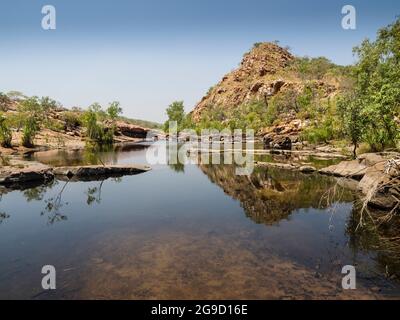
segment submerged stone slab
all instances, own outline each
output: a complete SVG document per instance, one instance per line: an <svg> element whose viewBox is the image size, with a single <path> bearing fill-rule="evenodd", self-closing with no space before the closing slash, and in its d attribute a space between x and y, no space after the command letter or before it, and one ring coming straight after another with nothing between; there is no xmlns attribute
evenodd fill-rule
<svg viewBox="0 0 400 320"><path fill-rule="evenodd" d="M4 166L0 168L0 185L10 189L24 189L30 186L36 186L53 180L56 176L60 179L71 179L85 181L89 181L102 179L110 177L121 177L125 175L132 175L142 173L150 170L150 166L140 165L109 165L105 166L99 165L85 166L51 167L40 163L25 161L21 161L16 165Z"/></svg>
<svg viewBox="0 0 400 320"><path fill-rule="evenodd" d="M0 185L7 185L5 186L14 185L35 182L39 181L43 181L43 182L52 180L54 177L51 167L45 165L39 164L34 164L27 167L22 168L14 167L3 167L0 172Z"/></svg>
<svg viewBox="0 0 400 320"><path fill-rule="evenodd" d="M88 166L79 166L61 167L57 167L53 169L53 173L57 176L62 176L70 178L78 179L87 180L95 179L99 177L115 177L127 175L132 175L142 173L150 170L150 166L138 165L108 165L104 166L100 165L90 165Z"/></svg>
<svg viewBox="0 0 400 320"><path fill-rule="evenodd" d="M344 161L336 165L333 165L319 170L319 173L339 177L346 177L355 179L360 180L364 175L368 167L362 162L358 160L354 160L350 161Z"/></svg>

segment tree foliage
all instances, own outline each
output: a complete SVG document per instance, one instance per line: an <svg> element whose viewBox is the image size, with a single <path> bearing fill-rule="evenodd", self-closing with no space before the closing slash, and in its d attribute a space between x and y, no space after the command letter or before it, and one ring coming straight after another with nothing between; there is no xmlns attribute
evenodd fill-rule
<svg viewBox="0 0 400 320"><path fill-rule="evenodd" d="M356 81L354 90L350 99L344 99L342 106L342 117L344 121L343 125L348 136L354 144L355 140L361 140L361 138L368 142L371 147L374 151L382 150L388 147L395 147L399 137L400 91L400 18L396 22L378 31L377 38L375 41L366 40L359 46L353 49L358 58L354 73ZM343 105L345 102L347 106Z"/></svg>
<svg viewBox="0 0 400 320"><path fill-rule="evenodd" d="M184 129L185 129L185 121L187 118L184 109L184 102L182 101L175 101L171 104L170 104L166 110L166 113L168 117L168 119L164 124L164 130L166 133L169 129L169 122L176 122L178 127L178 129L177 127L178 132Z"/></svg>
<svg viewBox="0 0 400 320"><path fill-rule="evenodd" d="M3 147L8 148L12 146L11 144L12 138L12 133L8 122L6 118L2 115L0 115L0 145Z"/></svg>

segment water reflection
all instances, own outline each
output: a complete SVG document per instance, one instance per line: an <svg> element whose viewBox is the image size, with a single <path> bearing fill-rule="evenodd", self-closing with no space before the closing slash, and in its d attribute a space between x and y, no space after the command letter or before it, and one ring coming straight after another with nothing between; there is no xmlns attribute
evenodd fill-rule
<svg viewBox="0 0 400 320"><path fill-rule="evenodd" d="M93 146L82 149L70 150L53 150L33 153L26 155L26 160L34 160L52 166L66 166L89 165L116 164L125 156L129 157L130 154L139 151L143 151L150 147L150 144L130 143L117 145L118 144L110 146Z"/></svg>
<svg viewBox="0 0 400 320"><path fill-rule="evenodd" d="M328 202L321 200L336 183L336 179L314 174L309 175L273 168L256 168L251 176L237 176L233 165L186 165L163 165L147 173L134 176L86 182L57 180L45 185L35 185L17 190L0 189L3 195L0 213L0 228L0 297L74 299L79 298L142 299L193 299L340 298L369 298L389 294L393 297L400 297L396 277L400 269L397 251L392 247L383 247L382 234L374 234L372 230L356 231L359 210L353 204L353 193L341 187ZM84 159L83 153L63 156L56 152L54 160L48 155L47 161L63 165L73 162L95 161L100 156L101 161L143 163L145 148L122 151L100 151ZM58 271L58 292L42 293L40 287L40 269L43 264L54 264ZM341 267L346 264L357 265L358 291L345 293L341 288ZM389 292L373 292L369 289L377 286ZM47 158L42 154L31 157Z"/></svg>
<svg viewBox="0 0 400 320"><path fill-rule="evenodd" d="M65 191L66 193L68 187L73 188L73 183L71 180L63 181L58 180L54 180L54 182L45 186L38 187L25 191L24 195L28 202L32 200L38 201L43 200L44 193L59 183L62 183L62 187L55 196L44 199L45 207L41 214L42 216L46 215L48 219L48 224L51 225L57 222L68 220L68 216L62 212L62 209L69 204L67 201L63 201L63 195ZM100 204L102 200L102 189L104 184L107 179L98 181L98 185L92 186L88 186L86 191L83 193L87 196L86 203L89 207L95 203ZM116 178L111 178L109 179L117 183L122 181L121 176Z"/></svg>
<svg viewBox="0 0 400 320"><path fill-rule="evenodd" d="M349 216L347 226L345 230L346 235L349 237L349 247L355 252L360 252L374 253L379 267L379 272L389 279L395 279L400 280L400 217L394 217L390 223L386 225L375 225L371 220L367 220L362 228L358 228L360 217L361 205L356 204ZM376 212L371 214L380 214Z"/></svg>
<svg viewBox="0 0 400 320"><path fill-rule="evenodd" d="M6 219L10 218L10 215L4 212L0 212L0 224L2 224Z"/></svg>
<svg viewBox="0 0 400 320"><path fill-rule="evenodd" d="M211 182L215 183L223 189L225 193L229 195L233 198L239 200L246 213L247 216L257 223L262 223L268 225L276 224L283 219L287 219L296 209L319 208L327 208L332 204L321 201L328 189L335 185L335 180L331 178L322 176L315 174L311 175L307 175L294 171L290 171L274 168L255 168L254 172L249 176L239 176L235 175L235 167L232 165L200 165L202 172L207 175ZM352 192L342 189L331 201L351 202L353 198Z"/></svg>

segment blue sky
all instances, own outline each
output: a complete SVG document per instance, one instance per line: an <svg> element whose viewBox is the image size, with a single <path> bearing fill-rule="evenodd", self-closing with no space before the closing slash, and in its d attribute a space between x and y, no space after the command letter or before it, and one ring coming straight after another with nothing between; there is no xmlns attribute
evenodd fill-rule
<svg viewBox="0 0 400 320"><path fill-rule="evenodd" d="M290 46L296 55L325 56L340 64L353 63L352 48L366 38L374 38L378 29L394 21L400 13L400 0L350 0L346 1L284 0L223 0L157 0L136 1L120 0L45 0L0 0L0 91L19 90L29 95L48 95L68 106L87 106L96 101L104 105L113 100L121 101L126 116L157 121L165 120L165 109L173 100L184 100L188 112L210 87L219 81L224 74L236 68L242 56L255 42L279 40L281 44ZM54 5L57 11L57 30L46 31L41 28L41 7L48 4ZM357 30L345 30L341 28L341 8L348 3L356 7L357 13Z"/></svg>

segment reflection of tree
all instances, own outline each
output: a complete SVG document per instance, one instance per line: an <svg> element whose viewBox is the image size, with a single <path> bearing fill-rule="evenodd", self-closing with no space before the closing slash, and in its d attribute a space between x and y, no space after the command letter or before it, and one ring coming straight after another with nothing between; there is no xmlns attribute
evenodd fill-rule
<svg viewBox="0 0 400 320"><path fill-rule="evenodd" d="M362 228L357 228L360 220L360 205L355 205L347 222L346 233L349 237L349 245L355 255L358 252L375 252L375 259L381 268L382 273L389 277L400 279L400 236L400 217L395 217L387 224L376 225L372 220L366 220ZM374 212L371 214L379 215L379 212Z"/></svg>
<svg viewBox="0 0 400 320"><path fill-rule="evenodd" d="M283 219L287 219L295 209L305 208L317 208L323 206L320 200L324 193L335 182L331 178L318 175L305 175L299 172L285 170L274 168L255 168L253 173L249 176L239 176L235 174L235 165L200 165L201 170L205 173L212 182L220 186L224 191L233 198L239 200L247 215L257 223L274 224ZM344 192L342 200L352 201L351 192Z"/></svg>
<svg viewBox="0 0 400 320"><path fill-rule="evenodd" d="M104 165L104 163L116 163L117 159L115 152L113 152L113 146L105 146L107 145L101 146L95 145L93 146L88 146L84 149L83 154L84 163L86 164L97 165Z"/></svg>
<svg viewBox="0 0 400 320"><path fill-rule="evenodd" d="M169 164L169 167L174 171L178 173L184 173L185 169L185 165L181 163L177 162L179 163L173 164Z"/></svg>
<svg viewBox="0 0 400 320"><path fill-rule="evenodd" d="M1 185L0 190L0 202L3 196L3 195L16 190L20 190L25 198L29 202L34 200L39 201L43 200L44 195L47 189L51 188L58 183L54 180L47 182L43 183L43 181L32 181L24 183L14 184L6 187ZM10 217L10 215L4 212L0 212L0 225L4 221Z"/></svg>
<svg viewBox="0 0 400 320"><path fill-rule="evenodd" d="M41 213L41 215L48 214L48 223L51 224L55 223L55 222L67 220L68 217L64 214L60 212L63 207L69 203L63 200L63 194L71 180L67 180L62 187L55 197L52 197L45 200L46 205L44 209ZM89 206L95 203L100 204L102 199L101 197L102 193L102 188L106 179L101 180L98 186L89 187L85 193L87 196L86 202ZM37 200L41 200L43 197L41 193L37 190L28 193ZM119 183L123 180L121 177L115 177L110 180Z"/></svg>
<svg viewBox="0 0 400 320"><path fill-rule="evenodd" d="M101 198L102 188L105 181L106 180L101 180L98 186L93 187L89 187L85 194L87 195L87 199L86 203L89 205L94 204L92 203L97 203L97 204L101 203ZM122 177L115 177L111 179L116 183L120 183L122 181Z"/></svg>
<svg viewBox="0 0 400 320"><path fill-rule="evenodd" d="M117 144L110 146L87 145L86 148L77 150L53 150L37 152L23 156L28 160L35 160L39 162L53 166L67 166L90 165L112 164L116 164L123 153L139 150L143 150L149 147L150 145L131 143L125 144Z"/></svg>
<svg viewBox="0 0 400 320"><path fill-rule="evenodd" d="M50 183L27 189L23 191L23 195L26 199L29 202L34 200L39 201L43 200L44 195L45 193L48 189L53 187L58 184L58 181L54 180L53 179Z"/></svg>
<svg viewBox="0 0 400 320"><path fill-rule="evenodd" d="M63 202L62 199L62 195L65 189L68 184L68 181L66 181L58 194L54 197L45 200L46 205L44 210L46 210L41 213L43 216L46 211L48 214L48 224L52 224L56 222L61 221L67 220L67 216L60 213L60 210L63 206L68 204L67 202Z"/></svg>
<svg viewBox="0 0 400 320"><path fill-rule="evenodd" d="M94 188L89 187L86 193L87 197L87 204L90 205L94 203L95 202L99 204L101 201L101 192L104 181L105 180L101 181L98 187L92 187Z"/></svg>
<svg viewBox="0 0 400 320"><path fill-rule="evenodd" d="M9 215L8 214L4 212L0 212L0 225L7 219L11 216Z"/></svg>

